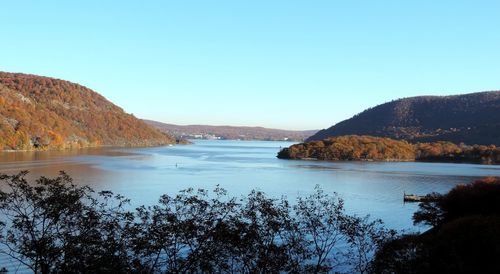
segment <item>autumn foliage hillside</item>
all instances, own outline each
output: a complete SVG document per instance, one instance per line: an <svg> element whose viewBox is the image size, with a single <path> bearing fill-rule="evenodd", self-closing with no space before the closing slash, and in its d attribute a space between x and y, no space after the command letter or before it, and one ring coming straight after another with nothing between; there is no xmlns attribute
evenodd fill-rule
<svg viewBox="0 0 500 274"><path fill-rule="evenodd" d="M293 145L288 148L285 148L278 153L278 158L287 159L306 159L329 160L353 160L361 161L365 160L382 161L417 161L440 162L461 162L487 164L500 164L500 148L495 146L455 144L450 142L440 142L411 144L406 141L370 136L349 135L345 136L333 137L319 141L314 141Z"/></svg>
<svg viewBox="0 0 500 274"><path fill-rule="evenodd" d="M81 85L62 80L32 75L0 72L0 149L26 150L41 149L59 149L106 145L117 146L138 146L159 145L175 142L172 138L147 125L132 115L126 113L120 108L107 100L99 94Z"/></svg>
<svg viewBox="0 0 500 274"><path fill-rule="evenodd" d="M333 160L392 160L409 161L415 159L415 153L414 146L405 141L394 140L387 138L382 138L367 136L341 136L329 138L324 140L298 144L292 146L284 149L278 154L278 158L291 159L304 159Z"/></svg>

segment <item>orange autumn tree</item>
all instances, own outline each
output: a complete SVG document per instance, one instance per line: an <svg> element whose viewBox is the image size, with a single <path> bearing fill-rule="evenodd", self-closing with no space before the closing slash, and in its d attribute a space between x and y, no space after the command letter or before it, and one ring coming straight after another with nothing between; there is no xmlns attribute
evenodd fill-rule
<svg viewBox="0 0 500 274"><path fill-rule="evenodd" d="M49 130L48 133L48 135L51 141L50 144L50 146L61 149L62 148L64 147L64 141L63 137L59 134L51 130Z"/></svg>

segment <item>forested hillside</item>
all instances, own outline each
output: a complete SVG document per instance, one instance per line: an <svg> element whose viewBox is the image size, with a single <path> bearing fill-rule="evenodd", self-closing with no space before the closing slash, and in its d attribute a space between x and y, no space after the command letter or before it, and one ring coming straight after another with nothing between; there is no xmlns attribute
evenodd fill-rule
<svg viewBox="0 0 500 274"><path fill-rule="evenodd" d="M306 159L329 160L351 160L406 161L413 161L415 158L415 150L413 145L405 141L394 140L387 138L380 138L368 136L340 136L318 141L314 141L293 145L280 151L277 158L288 159Z"/></svg>
<svg viewBox="0 0 500 274"><path fill-rule="evenodd" d="M462 142L467 144L500 145L500 91L493 91L451 96L426 96L407 98L398 100L383 104L367 110L347 120L341 122L308 138L308 141L325 139L329 137L347 135L367 135L397 139L403 139L413 143L421 142L449 141L458 144Z"/></svg>
<svg viewBox="0 0 500 274"><path fill-rule="evenodd" d="M45 77L24 74L0 72L0 149L27 150L59 149L106 145L119 146L145 146L166 144L176 142L173 138L149 126L132 115L126 113L120 108L107 100L99 94L83 86L66 81Z"/></svg>
<svg viewBox="0 0 500 274"><path fill-rule="evenodd" d="M487 146L479 145L467 145L463 144L457 145L450 142L439 142L411 144L403 140L395 140L388 138L350 135L334 137L319 141L314 141L293 145L280 151L277 158L286 159L306 159L329 160L378 161L411 161L460 162L486 164L500 164L500 149L494 145Z"/></svg>

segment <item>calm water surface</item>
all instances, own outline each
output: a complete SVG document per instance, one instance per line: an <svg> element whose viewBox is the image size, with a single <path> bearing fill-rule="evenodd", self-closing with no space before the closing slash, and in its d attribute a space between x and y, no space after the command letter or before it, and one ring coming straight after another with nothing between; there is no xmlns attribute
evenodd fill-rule
<svg viewBox="0 0 500 274"><path fill-rule="evenodd" d="M314 186L319 185L327 192L337 192L345 201L347 210L351 213L362 215L370 214L374 218L381 218L388 227L400 230L420 231L426 228L412 226L411 216L417 208L417 204L403 204L403 192L423 195L432 192L444 193L457 184L469 182L476 178L486 176L500 176L500 166L492 166L460 164L359 162L332 162L280 160L275 157L280 148L293 144L288 142L241 141L195 141L195 145L133 149L91 149L75 151L54 152L6 153L0 154L0 172L9 174L25 169L30 170L30 176L34 178L41 175L48 176L56 176L59 170L64 170L73 177L76 183L90 185L97 190L111 190L131 198L134 206L155 203L162 193L174 194L188 187L212 189L218 184L227 190L231 196L246 195L252 189L261 190L274 197L280 197L284 195L293 200L298 195L305 195L314 191Z"/></svg>

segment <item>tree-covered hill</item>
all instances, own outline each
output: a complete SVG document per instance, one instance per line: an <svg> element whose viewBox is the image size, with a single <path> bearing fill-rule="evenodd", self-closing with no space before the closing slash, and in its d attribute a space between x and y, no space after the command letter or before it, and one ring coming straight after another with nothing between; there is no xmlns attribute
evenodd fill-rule
<svg viewBox="0 0 500 274"><path fill-rule="evenodd" d="M480 144L487 145L493 144L500 145L500 91L491 91L451 96L425 96L400 99L371 108L347 120L341 122L310 137L307 141L320 140L335 136L350 135L367 135L397 139L402 139L412 142L423 142L450 141L456 143Z"/></svg>
<svg viewBox="0 0 500 274"><path fill-rule="evenodd" d="M173 138L146 124L132 115L126 113L119 107L113 104L99 94L83 86L66 81L46 77L24 74L0 72L0 149L26 150L41 149L54 149L71 148L106 145L119 146L142 146L166 144L176 142Z"/></svg>
<svg viewBox="0 0 500 274"><path fill-rule="evenodd" d="M304 159L354 161L416 161L439 162L462 162L484 164L500 164L500 149L494 145L487 146L481 145L467 145L463 144L457 145L453 143L440 141L439 142L411 144L406 141L379 137L350 135L344 136L331 137L324 140L307 142L293 145L280 151L277 157L283 159Z"/></svg>
<svg viewBox="0 0 500 274"><path fill-rule="evenodd" d="M405 141L394 140L387 138L380 138L368 136L338 136L319 141L313 141L306 143L296 144L281 150L278 155L278 158L285 159L306 159L329 160L365 160L388 161L413 161L415 158L415 151L413 145Z"/></svg>

